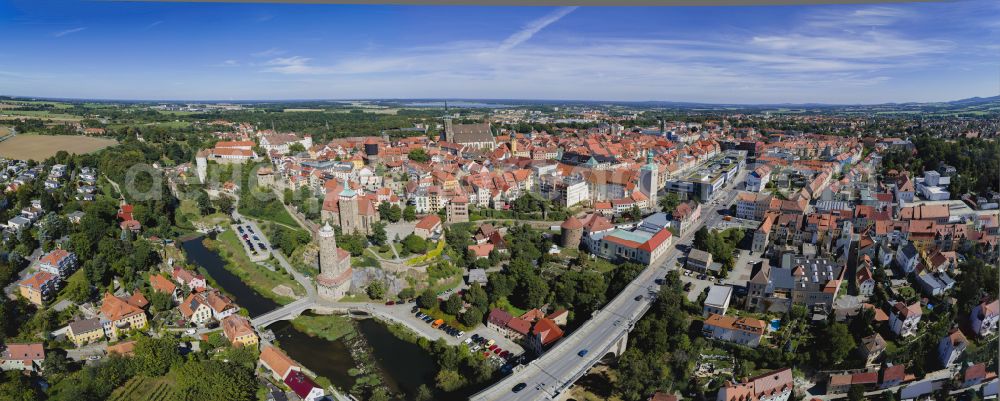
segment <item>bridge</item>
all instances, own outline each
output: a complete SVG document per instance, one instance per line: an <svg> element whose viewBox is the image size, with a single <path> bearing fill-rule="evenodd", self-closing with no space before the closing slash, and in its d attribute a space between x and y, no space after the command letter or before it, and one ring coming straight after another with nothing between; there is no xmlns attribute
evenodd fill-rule
<svg viewBox="0 0 1000 401"><path fill-rule="evenodd" d="M276 322L282 320L290 320L301 315L303 312L317 308L317 302L310 297L305 297L266 313L253 318L250 321L251 325L258 330Z"/></svg>
<svg viewBox="0 0 1000 401"><path fill-rule="evenodd" d="M681 254L675 245L690 242L696 230L691 228L687 233L673 239L671 249L659 260L650 265L613 299L573 333L563 339L537 359L491 386L470 397L472 401L558 400L567 397L569 388L595 365L607 356L618 357L625 351L629 332L635 323L648 311L653 301L650 292L659 292L655 281L673 268ZM734 184L730 184L720 190L720 197L715 201L704 206L704 211L692 227L704 225L714 227L722 218L718 211L726 210L734 202L738 191L732 191ZM512 388L521 383L527 384L525 388L515 393ZM579 355L582 350L588 350L584 356ZM733 182L741 182L741 177Z"/></svg>

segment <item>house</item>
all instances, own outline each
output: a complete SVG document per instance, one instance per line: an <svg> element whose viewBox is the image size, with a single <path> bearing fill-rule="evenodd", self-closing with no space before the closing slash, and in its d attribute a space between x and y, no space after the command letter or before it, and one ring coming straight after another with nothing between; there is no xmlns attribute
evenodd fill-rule
<svg viewBox="0 0 1000 401"><path fill-rule="evenodd" d="M919 303L915 303L911 305L907 305L902 302L896 302L893 307L889 317L889 323L891 331L900 337L907 337L915 334L922 315L922 311Z"/></svg>
<svg viewBox="0 0 1000 401"><path fill-rule="evenodd" d="M144 311L142 307L149 303L140 295L137 297L134 295L128 298L115 296L110 293L106 293L102 301L100 312L101 321L105 336L113 339L118 338L119 334L132 329L139 330L144 329L147 325L147 319Z"/></svg>
<svg viewBox="0 0 1000 401"><path fill-rule="evenodd" d="M427 239L430 238L441 231L442 226L440 217L435 214L430 214L418 221L414 229L414 234L423 239Z"/></svg>
<svg viewBox="0 0 1000 401"><path fill-rule="evenodd" d="M467 281L468 284L477 283L484 287L488 282L488 278L486 270L477 268L478 269L469 269Z"/></svg>
<svg viewBox="0 0 1000 401"><path fill-rule="evenodd" d="M890 365L880 371L880 376L878 388L883 389L897 386L906 381L905 365L898 364L896 365Z"/></svg>
<svg viewBox="0 0 1000 401"><path fill-rule="evenodd" d="M700 203L693 201L687 201L677 205L675 209L671 214L672 222L673 226L677 229L678 233L684 234L693 227L695 222L701 217L702 209Z"/></svg>
<svg viewBox="0 0 1000 401"><path fill-rule="evenodd" d="M30 302L38 306L42 306L51 296L57 290L59 282L58 277L47 272L39 271L18 283L20 294Z"/></svg>
<svg viewBox="0 0 1000 401"><path fill-rule="evenodd" d="M566 325L568 322L568 311L565 309L559 309L554 312L550 313L546 318L551 320L561 327Z"/></svg>
<svg viewBox="0 0 1000 401"><path fill-rule="evenodd" d="M767 324L764 321L752 318L744 317L728 316L712 314L705 321L703 325L703 336L718 340L732 342L751 347L755 347L759 345L764 333Z"/></svg>
<svg viewBox="0 0 1000 401"><path fill-rule="evenodd" d="M60 249L55 249L43 256L40 260L39 266L40 270L44 271L64 279L76 269L77 259L75 253Z"/></svg>
<svg viewBox="0 0 1000 401"><path fill-rule="evenodd" d="M827 383L826 394L842 394L847 392L851 386L852 378L852 374L834 374L829 377Z"/></svg>
<svg viewBox="0 0 1000 401"><path fill-rule="evenodd" d="M980 363L974 364L970 363L966 363L960 375L960 388L965 388L979 384L988 379L996 376L995 373L991 373L987 371L986 363Z"/></svg>
<svg viewBox="0 0 1000 401"><path fill-rule="evenodd" d="M222 319L221 323L224 335L230 341L233 346L255 346L259 343L259 338L248 320L242 316L236 315L232 315Z"/></svg>
<svg viewBox="0 0 1000 401"><path fill-rule="evenodd" d="M943 367L948 368L957 361L959 357L965 350L969 342L959 329L952 329L950 333L941 339L938 346L938 357Z"/></svg>
<svg viewBox="0 0 1000 401"><path fill-rule="evenodd" d="M90 319L80 320L75 321L69 324L67 334L67 338L74 343L77 347L104 339L104 330L100 319L95 317Z"/></svg>
<svg viewBox="0 0 1000 401"><path fill-rule="evenodd" d="M732 286L712 285L704 302L703 311L703 317L707 317L713 314L720 315L725 315L727 311L733 292Z"/></svg>
<svg viewBox="0 0 1000 401"><path fill-rule="evenodd" d="M772 268L766 260L755 266L747 283L748 294L746 298L748 310L786 312L794 305L800 305L809 308L819 306L828 311L832 309L833 304L839 293L846 269L843 264L824 257L815 257L785 253L781 259L781 266Z"/></svg>
<svg viewBox="0 0 1000 401"><path fill-rule="evenodd" d="M868 366L873 365L884 352L886 348L886 343L883 337L880 334L876 333L872 335L862 338L859 348L860 354L865 357L866 363Z"/></svg>
<svg viewBox="0 0 1000 401"><path fill-rule="evenodd" d="M0 369L5 371L14 370L37 372L41 370L43 362L45 358L45 351L42 343L25 343L21 344L7 344L0 357Z"/></svg>
<svg viewBox="0 0 1000 401"><path fill-rule="evenodd" d="M260 353L259 359L261 366L270 371L273 379L277 381L283 381L291 372L301 370L301 368L297 363L276 347L272 346L265 346Z"/></svg>
<svg viewBox="0 0 1000 401"><path fill-rule="evenodd" d="M324 390L320 387L312 380L299 370L293 371L284 378L284 383L303 401L318 401L324 398L325 394Z"/></svg>
<svg viewBox="0 0 1000 401"><path fill-rule="evenodd" d="M183 316L190 321L196 324L203 325L213 318L220 322L227 317L236 313L240 308L225 295L214 289L190 294L180 305L180 309Z"/></svg>
<svg viewBox="0 0 1000 401"><path fill-rule="evenodd" d="M564 334L563 330L553 321L546 318L542 318L535 322L531 332L529 347L540 355L544 349L562 338Z"/></svg>
<svg viewBox="0 0 1000 401"><path fill-rule="evenodd" d="M658 391L649 397L647 401L678 401L681 399L677 395L664 393Z"/></svg>
<svg viewBox="0 0 1000 401"><path fill-rule="evenodd" d="M490 252L494 250L494 245L491 243L482 243L484 244L469 245L468 249L472 255L474 255L476 259L483 259L488 258Z"/></svg>
<svg viewBox="0 0 1000 401"><path fill-rule="evenodd" d="M955 285L955 281L946 273L940 272L924 272L923 274L919 274L916 278L923 293L930 296L940 296L951 289Z"/></svg>
<svg viewBox="0 0 1000 401"><path fill-rule="evenodd" d="M512 317L507 323L508 335L507 337L513 340L518 341L527 337L531 332L531 328L532 326L531 321L527 320L523 317Z"/></svg>
<svg viewBox="0 0 1000 401"><path fill-rule="evenodd" d="M158 292L167 294L171 296L172 298L176 298L178 294L177 290L177 286L173 282L166 278L158 274L151 274L149 279L150 285L154 292Z"/></svg>
<svg viewBox="0 0 1000 401"><path fill-rule="evenodd" d="M172 274L172 279L177 282L187 287L191 291L199 291L204 289L208 286L203 275L198 274L193 271L179 267L174 267Z"/></svg>
<svg viewBox="0 0 1000 401"><path fill-rule="evenodd" d="M498 308L493 308L487 318L487 327L496 331L506 337L509 337L510 330L507 326L508 322L514 317L507 312Z"/></svg>
<svg viewBox="0 0 1000 401"><path fill-rule="evenodd" d="M870 296L873 294L875 286L875 282L871 268L866 265L858 266L858 272L856 276L856 285L858 289L858 294L862 296Z"/></svg>
<svg viewBox="0 0 1000 401"><path fill-rule="evenodd" d="M720 389L716 398L717 401L788 401L791 397L794 387L792 371L789 367L779 370L768 372L758 376L752 377L741 383L728 382Z"/></svg>
<svg viewBox="0 0 1000 401"><path fill-rule="evenodd" d="M701 273L708 273L709 269L713 262L711 254L703 250L692 248L689 252L686 259L686 268L693 271Z"/></svg>
<svg viewBox="0 0 1000 401"><path fill-rule="evenodd" d="M908 242L896 252L896 265L902 273L907 274L911 273L915 270L919 257L919 253L916 248L912 243Z"/></svg>
<svg viewBox="0 0 1000 401"><path fill-rule="evenodd" d="M986 337L996 332L1000 318L1000 300L995 300L989 303L982 302L973 309L970 316L972 331L980 337Z"/></svg>

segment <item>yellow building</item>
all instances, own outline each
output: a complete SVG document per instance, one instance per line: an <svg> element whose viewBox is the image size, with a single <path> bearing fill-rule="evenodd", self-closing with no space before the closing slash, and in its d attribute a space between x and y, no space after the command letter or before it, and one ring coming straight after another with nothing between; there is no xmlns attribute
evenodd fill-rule
<svg viewBox="0 0 1000 401"><path fill-rule="evenodd" d="M225 318L221 321L225 337L235 346L252 346L256 347L259 342L259 338L251 325L247 319L238 315L232 315Z"/></svg>
<svg viewBox="0 0 1000 401"><path fill-rule="evenodd" d="M43 306L45 301L47 301L50 295L55 292L58 279L59 278L47 272L40 271L19 282L20 294L30 302L38 306Z"/></svg>
<svg viewBox="0 0 1000 401"><path fill-rule="evenodd" d="M67 332L67 336L77 347L98 341L103 340L105 335L101 322L99 318L91 318L93 319L80 320L70 323L69 328Z"/></svg>
<svg viewBox="0 0 1000 401"><path fill-rule="evenodd" d="M118 337L120 333L123 333L133 329L140 330L146 328L147 324L147 319L144 310L141 308L148 303L140 294L135 294L128 298L117 297L109 293L106 293L101 306L101 310L102 326L106 336L113 339Z"/></svg>

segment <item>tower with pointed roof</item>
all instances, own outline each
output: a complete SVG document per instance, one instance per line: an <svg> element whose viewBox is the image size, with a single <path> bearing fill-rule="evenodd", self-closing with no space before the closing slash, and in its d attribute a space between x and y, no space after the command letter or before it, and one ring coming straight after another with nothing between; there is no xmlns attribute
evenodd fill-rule
<svg viewBox="0 0 1000 401"><path fill-rule="evenodd" d="M351 189L348 181L345 179L343 183L343 189L339 195L338 203L341 232L344 234L352 234L358 232L365 233L365 230L360 220L358 201L358 196L357 192Z"/></svg>
<svg viewBox="0 0 1000 401"><path fill-rule="evenodd" d="M640 175L640 191L652 200L651 204L656 205L657 201L656 200L659 187L658 167L654 161L653 150L647 150L646 164L641 168Z"/></svg>

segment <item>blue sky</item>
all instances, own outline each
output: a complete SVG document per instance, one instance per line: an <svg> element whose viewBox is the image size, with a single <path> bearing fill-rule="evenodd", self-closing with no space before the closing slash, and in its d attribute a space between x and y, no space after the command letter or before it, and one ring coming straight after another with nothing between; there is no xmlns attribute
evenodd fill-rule
<svg viewBox="0 0 1000 401"><path fill-rule="evenodd" d="M651 8L609 7L494 7L299 5L212 3L165 3L41 0L0 0L0 95L125 99L214 99L485 98L686 101L720 103L771 103L794 102L863 103L948 100L1000 94L1000 1L976 0L940 3L753 7L673 7Z"/></svg>

